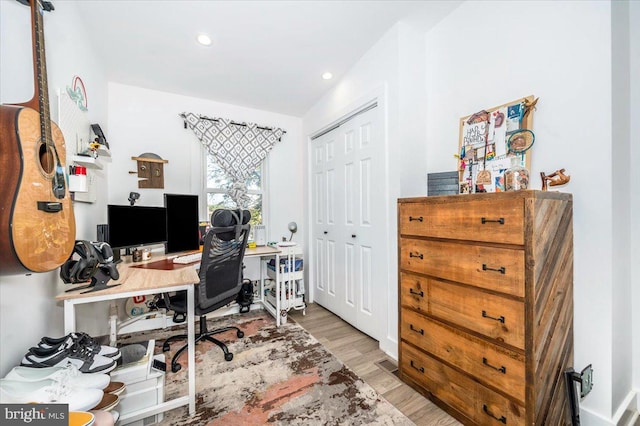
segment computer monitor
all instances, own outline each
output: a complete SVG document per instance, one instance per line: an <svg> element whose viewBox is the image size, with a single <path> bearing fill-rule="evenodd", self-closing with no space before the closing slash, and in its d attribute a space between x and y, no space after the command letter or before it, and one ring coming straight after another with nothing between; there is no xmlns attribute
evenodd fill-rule
<svg viewBox="0 0 640 426"><path fill-rule="evenodd" d="M129 248L147 245L164 243L167 239L166 218L166 209L162 207L130 206L121 205L107 205L108 233L108 242L113 249L124 248Z"/></svg>
<svg viewBox="0 0 640 426"><path fill-rule="evenodd" d="M164 201L167 214L167 240L165 246L165 253L172 253L199 249L200 245L199 220L199 201L197 195L174 194L164 194Z"/></svg>

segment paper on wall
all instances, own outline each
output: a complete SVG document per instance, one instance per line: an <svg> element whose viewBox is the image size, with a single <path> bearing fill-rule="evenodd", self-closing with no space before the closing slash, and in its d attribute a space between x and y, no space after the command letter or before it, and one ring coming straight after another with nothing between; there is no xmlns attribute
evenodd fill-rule
<svg viewBox="0 0 640 426"><path fill-rule="evenodd" d="M501 108L491 113L491 117L494 123L494 128L493 141L495 145L495 153L497 157L503 156L507 154L506 141L506 137L507 127L506 122L507 112L507 108Z"/></svg>
<svg viewBox="0 0 640 426"><path fill-rule="evenodd" d="M480 146L484 146L486 139L486 135L488 123L485 121L469 124L465 122L463 126L463 145L470 146L475 148Z"/></svg>

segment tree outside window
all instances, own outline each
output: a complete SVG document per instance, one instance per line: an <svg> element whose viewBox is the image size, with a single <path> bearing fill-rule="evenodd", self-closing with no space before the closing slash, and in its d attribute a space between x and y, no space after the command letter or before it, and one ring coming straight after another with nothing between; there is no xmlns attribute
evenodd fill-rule
<svg viewBox="0 0 640 426"><path fill-rule="evenodd" d="M230 180L223 171L217 164L211 155L207 155L207 180L206 184L207 204L207 213L209 218L214 210L221 208L237 208L234 202L226 193L231 184ZM263 204L262 165L259 165L256 169L249 177L246 182L250 202L247 208L251 213L250 225L263 224L263 213L262 208Z"/></svg>

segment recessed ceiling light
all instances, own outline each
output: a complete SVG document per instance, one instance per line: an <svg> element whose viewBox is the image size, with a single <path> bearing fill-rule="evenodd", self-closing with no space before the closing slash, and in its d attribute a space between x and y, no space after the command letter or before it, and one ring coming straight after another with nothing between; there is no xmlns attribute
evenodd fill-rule
<svg viewBox="0 0 640 426"><path fill-rule="evenodd" d="M326 80L328 80L332 78L333 77L332 73L328 72L326 72L322 74L322 78Z"/></svg>
<svg viewBox="0 0 640 426"><path fill-rule="evenodd" d="M209 46L212 44L212 40L211 37L206 34L202 33L197 36L197 40L200 44L205 46Z"/></svg>

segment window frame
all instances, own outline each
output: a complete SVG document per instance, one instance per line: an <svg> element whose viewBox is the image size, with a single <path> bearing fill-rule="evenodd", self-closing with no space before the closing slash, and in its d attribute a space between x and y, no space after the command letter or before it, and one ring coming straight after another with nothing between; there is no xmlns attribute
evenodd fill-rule
<svg viewBox="0 0 640 426"><path fill-rule="evenodd" d="M259 166L261 170L260 175L261 175L260 190L250 189L246 193L250 195L261 195L262 199L262 221L261 225L267 225L268 223L269 200L268 191L268 157L266 157ZM201 207L202 211L202 216L205 217L208 223L210 220L210 215L208 211L209 202L208 197L209 194L226 194L226 192L223 188L209 187L207 174L208 168L208 160L210 155L206 149L203 150L202 163L203 175L202 184L203 202Z"/></svg>

